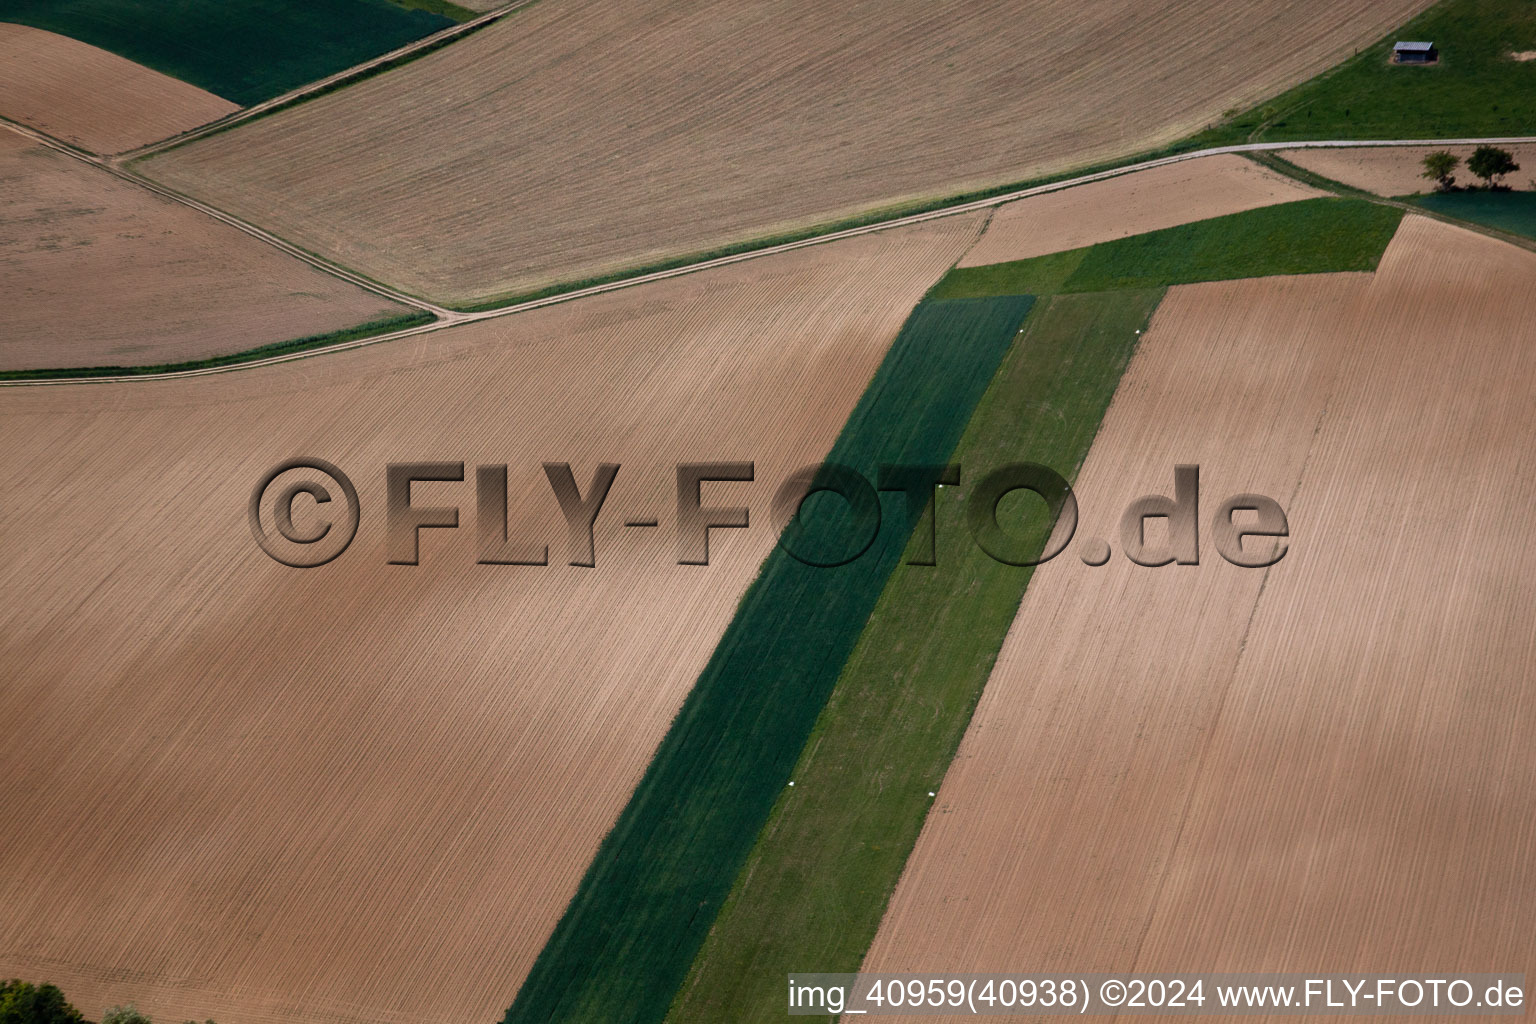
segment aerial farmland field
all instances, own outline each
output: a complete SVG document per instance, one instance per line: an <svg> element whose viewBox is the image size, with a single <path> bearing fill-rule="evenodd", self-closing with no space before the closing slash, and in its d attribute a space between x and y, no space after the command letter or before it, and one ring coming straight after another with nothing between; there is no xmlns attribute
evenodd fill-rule
<svg viewBox="0 0 1536 1024"><path fill-rule="evenodd" d="M0 1024L770 1024L783 1018L929 1020L1225 1015L1529 1016L1525 990L1536 971L1535 585L1536 419L1536 9L1529 0L933 0L923 3L695 0L13 0L0 4L0 897Z"/></svg>
<svg viewBox="0 0 1536 1024"><path fill-rule="evenodd" d="M733 5L722 0L674 5L619 5L603 0L567 0L536 5L396 72L154 157L140 166L148 176L272 228L295 242L409 292L456 305L471 305L918 202L1049 174L1164 145L1240 107L1317 72L1425 6L1424 0L1354 0L1258 6L1201 0L1148 17L1144 5L1124 0L1097 3L1090 19L1056 0L900 5Z"/></svg>
<svg viewBox="0 0 1536 1024"><path fill-rule="evenodd" d="M671 525L675 460L754 459L760 484L710 485L709 501L745 500L766 520L768 497L790 471L824 457L921 292L976 238L978 216L887 232L493 322L330 357L195 379L0 391L4 471L19 496L0 511L5 592L29 595L0 612L0 717L15 727L0 755L3 813L33 823L25 839L0 845L0 975L46 975L92 1008L128 1001L175 1019L442 1022L491 1019L506 1008L775 540L771 529L715 532L709 567L677 565L671 531L626 531L621 514L659 513ZM420 566L386 565L384 465L410 457L509 464L509 530L550 545L549 568L476 565L472 485L418 484L417 493L464 506L464 530L422 532ZM244 527L246 493L269 464L311 451L355 476L365 513L355 545L325 573L299 572L265 558ZM591 569L566 566L565 528L539 466L569 460L582 487L599 461L621 464ZM180 516L172 510L193 491L221 512ZM49 570L57 551L70 550L71 575Z"/></svg>

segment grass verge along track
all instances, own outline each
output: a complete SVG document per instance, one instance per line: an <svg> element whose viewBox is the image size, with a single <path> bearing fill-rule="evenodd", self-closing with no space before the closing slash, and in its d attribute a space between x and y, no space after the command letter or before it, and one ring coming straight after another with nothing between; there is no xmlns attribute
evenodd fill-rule
<svg viewBox="0 0 1536 1024"><path fill-rule="evenodd" d="M970 540L957 490L948 489L935 502L939 543L936 566L903 564L894 570L793 772L796 787L783 790L668 1019L675 1022L776 1020L783 1016L782 979L791 970L856 971L872 939L937 789L968 723L1033 570L995 562ZM979 405L955 453L964 484L1007 462L1035 461L1072 477L1084 458L1136 342L1164 293L1152 289L1102 294L1063 295L1041 300ZM1038 556L1052 527L1036 501L1022 524L1011 524Z"/></svg>
<svg viewBox="0 0 1536 1024"><path fill-rule="evenodd" d="M601 846L575 896L505 1018L507 1024L553 1020L654 1021L662 1018L790 772L905 543L908 529L884 528L864 556L836 570L809 567L777 549L769 556L615 826ZM875 479L880 463L946 463L1032 302L1028 296L921 303L909 318L827 457Z"/></svg>
<svg viewBox="0 0 1536 1024"><path fill-rule="evenodd" d="M71 377L91 378L156 375L234 365L274 356L291 354L334 345L418 326L433 322L433 315L423 311L412 311L369 321L356 326L293 340L264 345L250 350L188 361L151 365L114 365L74 368L67 371ZM19 370L0 370L0 381L48 380L57 377L61 371L54 369L23 369Z"/></svg>

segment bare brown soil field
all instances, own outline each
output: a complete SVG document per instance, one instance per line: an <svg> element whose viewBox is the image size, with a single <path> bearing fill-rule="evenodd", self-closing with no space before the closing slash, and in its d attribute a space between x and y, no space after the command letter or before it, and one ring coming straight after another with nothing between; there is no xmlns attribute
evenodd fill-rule
<svg viewBox="0 0 1536 1024"><path fill-rule="evenodd" d="M912 305L979 232L979 215L847 240L380 346L203 378L0 391L0 469L9 483L1 514L0 707L10 738L0 751L0 812L30 825L0 848L0 976L49 977L89 1011L130 999L158 1019L458 1024L496 1019L508 1004L776 536L766 523L771 493L790 471L823 457ZM330 459L356 480L363 516L352 548L321 570L287 570L258 551L245 522L248 493L268 467L299 453ZM704 485L705 504L751 504L754 528L713 533L710 567L676 565L674 462L755 459L757 483ZM420 459L465 460L469 481L416 485L416 504L459 504L461 529L422 531L420 566L385 565L385 464ZM476 565L475 465L508 463L510 535L550 545L550 568ZM583 494L599 461L622 465L597 527L595 569L568 567L565 526L540 465L570 460ZM629 516L658 516L657 530L624 529Z"/></svg>
<svg viewBox="0 0 1536 1024"><path fill-rule="evenodd" d="M0 369L63 368L103 365L156 365L234 352L325 333L405 311L405 307L315 269L213 219L34 142L17 133L0 129L0 295Z"/></svg>
<svg viewBox="0 0 1536 1024"><path fill-rule="evenodd" d="M1462 158L1463 164L1457 171L1458 181L1465 184L1478 180L1463 165L1475 146L1424 147L1393 147L1329 148L1289 150L1279 154L1285 159L1301 167L1351 186L1385 196L1433 192L1434 182L1422 177L1422 159L1428 152L1446 150ZM1514 145L1506 147L1523 167L1536 168L1536 145ZM1510 176L1518 183L1524 174Z"/></svg>
<svg viewBox="0 0 1536 1024"><path fill-rule="evenodd" d="M239 109L237 105L196 87L86 43L32 27L0 22L0 114L81 148L104 155L122 152L204 124Z"/></svg>
<svg viewBox="0 0 1536 1024"><path fill-rule="evenodd" d="M1528 510L1536 501L1526 442L1536 428L1536 256L1460 229L1408 216L1375 274L1279 278L1175 287L1157 313L1081 473L1082 537L1117 537L1118 512L1141 493L1171 493L1174 462L1201 463L1202 564L1142 570L1120 557L1096 570L1067 555L1037 573L866 963L866 971L1384 971L1536 969L1536 941L1527 925L1536 909L1536 754L1529 742L1536 706L1529 693L1536 556ZM1270 495L1287 508L1290 552L1269 571L1235 568L1220 559L1205 536L1216 505L1238 490Z"/></svg>
<svg viewBox="0 0 1536 1024"><path fill-rule="evenodd" d="M1227 154L1180 162L1013 202L999 207L980 242L959 262L964 267L1024 259L1273 204L1315 197L1323 194L1236 155Z"/></svg>
<svg viewBox="0 0 1536 1024"><path fill-rule="evenodd" d="M888 208L894 204L1031 178L1158 146L1319 71L1428 5L1426 0L1312 0L1284 5L1203 0L1153 10L1134 0L939 1L920 5L690 2L655 5L572 0L537 5L402 69L145 161L145 172L383 281L450 303L484 300Z"/></svg>

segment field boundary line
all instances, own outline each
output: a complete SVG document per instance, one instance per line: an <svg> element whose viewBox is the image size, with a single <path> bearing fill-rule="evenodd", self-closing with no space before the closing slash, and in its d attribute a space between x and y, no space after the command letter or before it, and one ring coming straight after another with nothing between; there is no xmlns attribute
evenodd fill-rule
<svg viewBox="0 0 1536 1024"><path fill-rule="evenodd" d="M460 325L502 317L812 246L975 212L1024 199L1203 157L1317 148L1397 147L1536 144L1536 136L1432 139L1357 140L1312 140L1244 143L1194 150L1130 163L964 202L850 227L582 287L500 307L472 312L455 310L397 290L319 256L245 220L102 159L86 154L30 127L0 117L0 124L58 151L212 217L336 277L394 301L436 315L434 323L288 354L211 367L161 373L0 381L0 387L162 380L250 369L363 347Z"/></svg>

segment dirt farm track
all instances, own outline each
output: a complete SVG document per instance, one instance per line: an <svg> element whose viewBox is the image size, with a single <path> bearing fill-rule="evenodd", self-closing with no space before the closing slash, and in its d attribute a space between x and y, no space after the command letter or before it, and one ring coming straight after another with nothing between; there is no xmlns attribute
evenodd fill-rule
<svg viewBox="0 0 1536 1024"><path fill-rule="evenodd" d="M1140 493L1171 493L1174 463L1201 464L1202 512L1236 491L1271 495L1289 511L1292 537L1287 557L1267 571L1236 569L1202 551L1202 565L1142 571L1120 559L1099 570L1062 557L1032 581L982 700L865 964L866 971L977 969L982 964L1029 963L1032 971L1304 970L1536 970L1532 849L1536 849L1536 703L1530 688L1535 551L1528 512L1536 503L1528 442L1536 426L1536 255L1423 217L1407 216L1375 275L1327 275L1180 286L1162 304L1123 382L1080 477L1081 537L1114 537L1117 512Z"/></svg>

